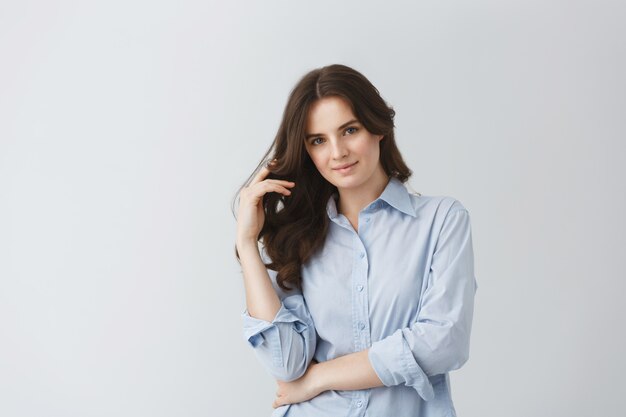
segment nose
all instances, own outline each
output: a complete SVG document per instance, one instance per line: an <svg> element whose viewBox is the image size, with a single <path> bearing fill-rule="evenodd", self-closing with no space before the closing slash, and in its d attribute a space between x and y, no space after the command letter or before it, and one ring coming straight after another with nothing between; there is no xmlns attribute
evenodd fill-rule
<svg viewBox="0 0 626 417"><path fill-rule="evenodd" d="M346 156L347 152L347 150L343 143L342 143L341 139L334 138L330 140L331 144L331 152L332 158L338 160L342 159Z"/></svg>

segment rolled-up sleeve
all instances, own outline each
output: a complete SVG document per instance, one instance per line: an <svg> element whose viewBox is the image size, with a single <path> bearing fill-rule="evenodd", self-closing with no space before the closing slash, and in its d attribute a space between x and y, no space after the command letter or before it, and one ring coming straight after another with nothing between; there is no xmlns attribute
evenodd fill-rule
<svg viewBox="0 0 626 417"><path fill-rule="evenodd" d="M469 358L470 335L474 306L474 297L478 287L474 273L474 259L469 212L457 202L457 206L447 213L436 243L426 286L423 292L417 320L409 327L398 329L392 334L372 344L368 355L372 366L384 385L389 386L403 384L413 387L424 400L431 400L434 396L433 388L428 377L460 368Z"/></svg>
<svg viewBox="0 0 626 417"><path fill-rule="evenodd" d="M241 316L243 321L243 335L248 344L254 349L255 353L265 368L277 379L284 381L292 381L302 376L307 369L313 357L316 346L316 333L314 324L302 294L294 290L288 295L279 288L276 283L276 271L268 269L272 283L281 301L281 306L274 318L271 322L250 316L246 308Z"/></svg>

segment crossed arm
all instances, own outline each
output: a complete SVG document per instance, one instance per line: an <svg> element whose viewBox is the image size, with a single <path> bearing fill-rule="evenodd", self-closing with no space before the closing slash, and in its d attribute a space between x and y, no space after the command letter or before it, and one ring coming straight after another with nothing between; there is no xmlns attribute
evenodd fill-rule
<svg viewBox="0 0 626 417"><path fill-rule="evenodd" d="M277 380L278 387L277 396L272 405L275 408L287 404L296 403L308 400L327 390L358 390L383 386L382 382L375 372L368 357L368 349L359 352L353 353L320 363L312 361L304 375L295 381L287 382Z"/></svg>
<svg viewBox="0 0 626 417"><path fill-rule="evenodd" d="M302 376L289 382L278 379L277 397L272 407L306 401L328 390L357 390L402 384L415 388L418 394L427 401L433 398L435 394L428 377L460 368L469 359L469 345L475 293L478 287L474 275L473 253L469 215L465 209L451 211L442 227L428 277L428 286L420 296L422 301L418 320L375 342L368 349L320 363L310 360L315 349L315 331L301 298L291 297L283 299L284 311L295 311L278 322L284 331L295 332L302 337L293 340L303 341L298 345L291 345L283 351L288 353L283 362L269 343L262 343L252 330L247 336L252 345L257 347L276 376L297 374ZM281 339L274 333L269 335L268 340L279 346ZM259 322L260 330L268 328L268 323ZM303 375L301 372L308 358L310 362Z"/></svg>

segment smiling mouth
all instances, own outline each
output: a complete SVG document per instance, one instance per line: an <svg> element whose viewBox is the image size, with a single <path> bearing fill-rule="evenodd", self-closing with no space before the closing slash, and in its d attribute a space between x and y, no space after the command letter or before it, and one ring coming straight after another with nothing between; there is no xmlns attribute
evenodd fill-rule
<svg viewBox="0 0 626 417"><path fill-rule="evenodd" d="M339 170L339 171L347 169L355 165L358 161L356 162L341 168L334 168L334 170Z"/></svg>

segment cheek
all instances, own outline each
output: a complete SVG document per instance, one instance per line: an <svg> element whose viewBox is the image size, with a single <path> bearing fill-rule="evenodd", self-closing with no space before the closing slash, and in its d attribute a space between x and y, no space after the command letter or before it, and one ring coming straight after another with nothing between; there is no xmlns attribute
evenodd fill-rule
<svg viewBox="0 0 626 417"><path fill-rule="evenodd" d="M380 151L379 146L377 142L370 141L362 144L359 148L359 152L366 160L374 161L378 160Z"/></svg>
<svg viewBox="0 0 626 417"><path fill-rule="evenodd" d="M322 155L318 152L310 152L309 155L315 166L319 169L323 169L324 167L323 159Z"/></svg>

